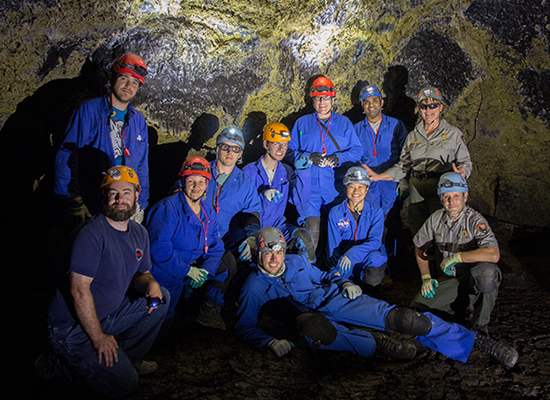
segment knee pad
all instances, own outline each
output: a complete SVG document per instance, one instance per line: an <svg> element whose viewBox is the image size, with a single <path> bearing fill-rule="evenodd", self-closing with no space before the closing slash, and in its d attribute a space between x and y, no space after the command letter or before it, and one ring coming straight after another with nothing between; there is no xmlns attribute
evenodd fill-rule
<svg viewBox="0 0 550 400"><path fill-rule="evenodd" d="M483 293L486 294L494 292L498 287L500 283L501 277L501 273L499 268L496 264L492 263L479 263L470 269L470 272L475 282L476 287Z"/></svg>
<svg viewBox="0 0 550 400"><path fill-rule="evenodd" d="M292 232L292 237L291 242L296 249L298 253L306 252L310 262L314 261L315 257L315 253L316 247L314 239L311 233L307 229L303 228L298 228Z"/></svg>
<svg viewBox="0 0 550 400"><path fill-rule="evenodd" d="M368 285L375 286L381 283L385 274L385 270L386 264L385 264L380 267L377 268L373 267L365 267L363 282Z"/></svg>
<svg viewBox="0 0 550 400"><path fill-rule="evenodd" d="M319 342L323 345L329 345L333 343L337 336L337 329L334 327L323 313L303 313L296 318L296 323L298 328L302 334L310 339L314 342Z"/></svg>
<svg viewBox="0 0 550 400"><path fill-rule="evenodd" d="M307 217L304 222L304 226L311 234L313 238L315 245L316 246L317 246L319 239L320 234L321 218L319 217Z"/></svg>
<svg viewBox="0 0 550 400"><path fill-rule="evenodd" d="M394 307L386 316L386 330L399 332L404 334L408 334L416 336L423 336L427 334L431 331L431 321L424 315L407 308Z"/></svg>

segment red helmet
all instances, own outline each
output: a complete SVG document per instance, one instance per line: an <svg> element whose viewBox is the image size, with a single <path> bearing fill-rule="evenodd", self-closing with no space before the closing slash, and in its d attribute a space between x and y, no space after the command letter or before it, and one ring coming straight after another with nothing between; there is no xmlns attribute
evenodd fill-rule
<svg viewBox="0 0 550 400"><path fill-rule="evenodd" d="M127 74L135 78L141 82L141 84L145 84L145 77L147 74L147 67L143 59L139 56L135 54L129 53L122 56L113 64L112 68L113 72Z"/></svg>
<svg viewBox="0 0 550 400"><path fill-rule="evenodd" d="M184 162L181 167L178 175L183 181L187 176L196 175L205 177L208 182L211 178L211 169L209 164L207 160L200 156L189 156Z"/></svg>
<svg viewBox="0 0 550 400"><path fill-rule="evenodd" d="M320 76L314 80L311 86L311 97L320 96L330 96L335 97L336 92L335 91L333 82L325 76Z"/></svg>

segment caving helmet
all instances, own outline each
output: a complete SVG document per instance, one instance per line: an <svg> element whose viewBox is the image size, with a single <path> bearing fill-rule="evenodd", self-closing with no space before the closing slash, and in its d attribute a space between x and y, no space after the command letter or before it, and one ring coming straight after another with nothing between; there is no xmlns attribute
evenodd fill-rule
<svg viewBox="0 0 550 400"><path fill-rule="evenodd" d="M256 247L259 253L263 253L282 250L282 249L286 249L287 245L283 235L277 228L273 227L268 227L262 229L257 232L256 237Z"/></svg>
<svg viewBox="0 0 550 400"><path fill-rule="evenodd" d="M460 173L452 172L447 172L440 177L438 184L437 194L440 195L444 193L451 192L458 192L467 193L469 189L466 181L464 177Z"/></svg>
<svg viewBox="0 0 550 400"><path fill-rule="evenodd" d="M363 167L353 166L348 169L343 180L343 185L347 185L351 183L362 183L369 187L371 183L370 179L366 171Z"/></svg>
<svg viewBox="0 0 550 400"><path fill-rule="evenodd" d="M101 184L100 188L115 182L128 182L136 185L136 192L140 193L140 189L141 189L137 173L130 167L120 165L122 166L114 166L108 169Z"/></svg>
<svg viewBox="0 0 550 400"><path fill-rule="evenodd" d="M207 160L200 156L195 155L187 158L182 165L178 174L183 183L187 176L197 175L202 176L206 178L207 182L211 180L211 169L209 164Z"/></svg>
<svg viewBox="0 0 550 400"><path fill-rule="evenodd" d="M290 133L288 129L284 124L277 122L271 123L265 126L263 135L263 139L269 142L289 142L291 138L290 137Z"/></svg>
<svg viewBox="0 0 550 400"><path fill-rule="evenodd" d="M322 96L328 96L335 97L336 94L333 82L328 78L324 76L320 76L314 80L311 86L310 95L311 97Z"/></svg>
<svg viewBox="0 0 550 400"><path fill-rule="evenodd" d="M147 74L147 67L143 59L139 56L135 54L129 53L120 57L112 66L112 70L117 73L127 74L135 78L140 81L142 85L145 83L145 77Z"/></svg>

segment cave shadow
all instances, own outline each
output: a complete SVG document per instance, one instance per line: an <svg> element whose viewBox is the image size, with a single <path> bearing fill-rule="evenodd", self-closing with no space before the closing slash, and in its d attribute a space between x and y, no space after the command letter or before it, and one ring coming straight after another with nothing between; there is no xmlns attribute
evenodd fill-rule
<svg viewBox="0 0 550 400"><path fill-rule="evenodd" d="M361 104L360 93L362 89L371 84L367 81L359 80L352 89L350 96L352 108L342 114L347 117L354 125L360 121L364 120L365 116L363 109Z"/></svg>
<svg viewBox="0 0 550 400"><path fill-rule="evenodd" d="M413 130L417 120L417 116L415 112L416 103L415 100L407 96L405 92L409 77L408 71L404 66L398 65L389 67L383 78L382 89L385 94L383 112L384 114L401 120L405 125L409 133Z"/></svg>
<svg viewBox="0 0 550 400"><path fill-rule="evenodd" d="M242 164L238 165L241 168L251 162L258 160L265 152L263 145L263 130L267 122L267 115L263 112L256 111L248 113L245 119L242 130L245 140L245 147L242 158Z"/></svg>

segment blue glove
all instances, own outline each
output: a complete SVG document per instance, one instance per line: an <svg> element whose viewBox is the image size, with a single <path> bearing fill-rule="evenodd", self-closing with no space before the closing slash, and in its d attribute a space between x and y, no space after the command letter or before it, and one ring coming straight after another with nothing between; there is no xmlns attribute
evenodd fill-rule
<svg viewBox="0 0 550 400"><path fill-rule="evenodd" d="M342 293L343 296L351 300L353 300L362 294L362 290L361 289L358 285L353 284L349 283L351 284L346 285L343 290Z"/></svg>
<svg viewBox="0 0 550 400"><path fill-rule="evenodd" d="M301 155L296 161L294 165L295 167L295 169L300 170L308 169L312 164L312 162L309 157L305 156L307 155Z"/></svg>
<svg viewBox="0 0 550 400"><path fill-rule="evenodd" d="M451 276L456 276L456 264L462 262L461 252L458 252L446 258L441 262L440 267L446 275Z"/></svg>
<svg viewBox="0 0 550 400"><path fill-rule="evenodd" d="M277 203L280 198L282 197L282 193L275 189L270 189L266 190L262 193L266 198L268 201L272 201L276 203Z"/></svg>
<svg viewBox="0 0 550 400"><path fill-rule="evenodd" d="M351 267L351 260L346 256L342 256L339 261L338 265L339 271L341 275L345 275L350 271Z"/></svg>
<svg viewBox="0 0 550 400"><path fill-rule="evenodd" d="M423 297L426 298L433 298L435 295L435 290L439 285L437 280L433 279L432 279L430 274L424 274L426 275L422 275L422 282L423 280L421 291Z"/></svg>

